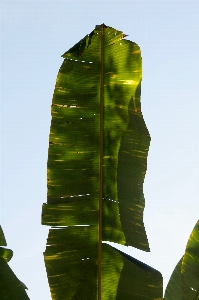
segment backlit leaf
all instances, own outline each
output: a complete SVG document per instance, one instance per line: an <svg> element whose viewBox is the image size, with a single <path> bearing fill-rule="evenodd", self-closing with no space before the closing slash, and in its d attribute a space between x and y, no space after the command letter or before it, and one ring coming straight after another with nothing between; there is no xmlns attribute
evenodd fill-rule
<svg viewBox="0 0 199 300"><path fill-rule="evenodd" d="M144 199L143 187L150 137L142 115L140 102L142 70L142 62L140 49L138 45L128 40L123 39L126 35L115 29L103 24L98 26L88 35L63 54L64 61L58 73L52 104L52 117L49 140L48 159L48 188L47 203L43 203L42 214L42 224L51 226L44 255L52 299L62 300L71 299L87 300L158 299L162 298L162 278L159 272L102 242L106 241L129 245L145 251L149 251L149 246L143 222ZM140 282L142 277L142 287Z"/></svg>

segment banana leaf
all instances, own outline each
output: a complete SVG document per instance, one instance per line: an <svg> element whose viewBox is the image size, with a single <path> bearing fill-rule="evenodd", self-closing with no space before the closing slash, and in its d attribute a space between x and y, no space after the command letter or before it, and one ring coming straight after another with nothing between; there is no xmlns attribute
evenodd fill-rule
<svg viewBox="0 0 199 300"><path fill-rule="evenodd" d="M27 288L16 276L12 270L9 266L7 262L11 259L13 255L13 251L9 249L2 247L0 247L0 299L3 300L12 300L10 299L16 300L20 299L21 300L28 300L29 298L25 290ZM0 228L0 246L7 246L6 240L1 225Z"/></svg>
<svg viewBox="0 0 199 300"><path fill-rule="evenodd" d="M52 116L49 140L47 171L48 190L47 201L42 208L42 224L51 226L44 255L45 262L52 299L108 300L135 299L162 299L162 277L160 273L103 242L113 242L135 247L144 251L150 251L143 221L144 200L143 185L147 163L147 157L150 141L150 136L142 115L140 99L141 92L142 62L140 49L138 45L128 40L124 39L125 35L120 31L103 24L96 26L94 30L62 55L64 61L58 72L52 103Z"/></svg>
<svg viewBox="0 0 199 300"><path fill-rule="evenodd" d="M195 300L199 299L199 220L198 220L189 238L186 246L185 253L176 266L172 274L168 284L166 288L165 293L164 300Z"/></svg>
<svg viewBox="0 0 199 300"><path fill-rule="evenodd" d="M171 276L168 284L165 291L164 300L181 300L181 267L183 258L181 258L179 262L177 264Z"/></svg>

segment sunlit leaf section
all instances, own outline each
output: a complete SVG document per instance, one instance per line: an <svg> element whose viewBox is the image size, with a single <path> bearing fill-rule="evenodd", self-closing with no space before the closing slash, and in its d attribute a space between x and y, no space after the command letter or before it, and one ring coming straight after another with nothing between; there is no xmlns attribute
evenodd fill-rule
<svg viewBox="0 0 199 300"><path fill-rule="evenodd" d="M48 195L47 204L43 204L42 220L42 224L57 226L69 226L73 225L98 224L99 190L99 82L100 78L99 67L99 39L96 35L96 41L90 45L88 49L91 59L93 52L96 60L96 51L98 51L98 59L93 62L83 60L75 60L65 59L58 73L53 99L52 108L52 116L48 156Z"/></svg>
<svg viewBox="0 0 199 300"><path fill-rule="evenodd" d="M6 262L9 262L11 259L13 255L13 251L10 249L5 249L7 248L0 247L0 256L6 260Z"/></svg>
<svg viewBox="0 0 199 300"><path fill-rule="evenodd" d="M140 49L138 45L128 40L122 40L122 34L120 34L120 39L112 40L109 44L109 36L115 32L108 28L104 32L105 39L104 54L104 136L103 187L103 239L109 241L118 241L122 244L127 244L149 252L149 247L143 222L144 199L143 192L143 184L146 171L146 165L147 157L150 141L150 137L141 112L140 93L141 89L142 63ZM117 233L119 237L119 232L123 233L124 237L120 239L114 235ZM115 228L120 228L122 223L122 231L116 232ZM120 226L115 226L117 222Z"/></svg>

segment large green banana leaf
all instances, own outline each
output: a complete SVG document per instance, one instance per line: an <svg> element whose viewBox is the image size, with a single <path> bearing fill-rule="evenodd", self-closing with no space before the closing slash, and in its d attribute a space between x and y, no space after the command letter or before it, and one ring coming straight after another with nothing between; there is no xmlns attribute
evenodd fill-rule
<svg viewBox="0 0 199 300"><path fill-rule="evenodd" d="M0 299L3 300L28 300L29 298L26 293L25 289L27 289L25 285L18 279L12 270L7 263L11 258L12 258L13 254L12 250L2 247L0 247ZM0 225L0 246L7 246L7 245L3 231Z"/></svg>
<svg viewBox="0 0 199 300"><path fill-rule="evenodd" d="M199 220L198 220L188 240L186 247L185 253L176 266L172 274L169 282L165 291L164 300L199 300Z"/></svg>
<svg viewBox="0 0 199 300"><path fill-rule="evenodd" d="M150 137L141 112L140 96L141 92L142 62L140 50L137 44L125 39L122 32L102 24L97 27L63 55L64 61L58 73L52 104L52 118L50 131L48 157L48 190L47 203L42 206L42 224L54 226L50 230L44 255L47 272L52 298L58 300L75 299L84 300L161 299L162 295L162 277L159 272L101 241L107 241L132 246L145 251L150 251L143 221L144 200L143 187Z"/></svg>

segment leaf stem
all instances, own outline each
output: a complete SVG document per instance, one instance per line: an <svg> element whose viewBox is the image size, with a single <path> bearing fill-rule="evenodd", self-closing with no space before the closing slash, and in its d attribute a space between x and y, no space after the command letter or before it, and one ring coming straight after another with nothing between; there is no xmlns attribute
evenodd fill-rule
<svg viewBox="0 0 199 300"><path fill-rule="evenodd" d="M104 125L104 88L103 75L104 69L103 71L104 59L104 31L103 33L104 28L103 24L101 25L100 36L101 51L100 58L100 168L99 177L100 175L99 182L99 226L98 247L98 300L101 300L102 290L102 280L101 282L102 274L102 207L103 191L103 187L102 183L103 179L103 141L104 131L103 133Z"/></svg>

